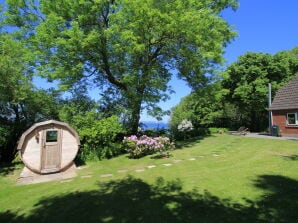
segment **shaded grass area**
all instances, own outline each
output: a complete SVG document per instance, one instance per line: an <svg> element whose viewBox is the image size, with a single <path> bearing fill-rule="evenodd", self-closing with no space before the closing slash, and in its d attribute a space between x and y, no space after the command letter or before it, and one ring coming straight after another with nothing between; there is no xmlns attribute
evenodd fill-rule
<svg viewBox="0 0 298 223"><path fill-rule="evenodd" d="M19 170L23 167L22 162L20 161L15 161L17 162L9 163L0 163L0 176L6 176L13 173L14 171Z"/></svg>
<svg viewBox="0 0 298 223"><path fill-rule="evenodd" d="M297 222L298 216L298 187L297 142L247 138L222 135L217 135L185 142L176 150L172 152L169 158L154 159L150 156L135 160L128 159L126 155L112 159L87 164L86 168L78 171L79 176L65 183L59 181L25 186L15 186L15 180L20 170L18 165L3 169L0 179L0 222L115 222L209 222ZM111 178L101 178L100 174L113 173ZM144 172L138 173L134 170L144 168ZM149 165L157 165L152 169L145 168ZM118 169L126 170L126 173L118 173ZM170 167L163 166L164 163L172 163ZM182 160L178 164L174 160ZM82 177L90 174L90 178ZM196 158L191 162L189 158Z"/></svg>
<svg viewBox="0 0 298 223"><path fill-rule="evenodd" d="M286 177L270 175L259 176L255 184L256 187L266 190L266 196L262 197L256 201L247 200L249 205L245 205L233 202L228 199L222 199L213 195L206 190L203 194L195 190L187 192L182 191L183 184L180 180L166 181L161 177L152 185L130 176L123 179L99 183L98 189L90 191L74 192L58 196L54 196L42 199L37 202L29 215L20 215L16 212L8 211L0 213L0 221L13 223L26 222L109 222L117 223L122 222L223 222L231 223L242 222L297 222L298 215L297 211L298 189L298 181Z"/></svg>

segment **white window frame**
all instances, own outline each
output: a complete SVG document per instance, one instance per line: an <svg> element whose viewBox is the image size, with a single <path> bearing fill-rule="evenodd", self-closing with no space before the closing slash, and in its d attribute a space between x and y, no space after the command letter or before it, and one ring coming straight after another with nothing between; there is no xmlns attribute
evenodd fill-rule
<svg viewBox="0 0 298 223"><path fill-rule="evenodd" d="M298 125L298 115L296 111L296 113L294 112L290 112L292 113L287 113L287 125L289 126L293 126ZM293 115L294 113L295 117L295 124L289 124L289 120L288 122L289 119L288 117L290 116L288 115Z"/></svg>

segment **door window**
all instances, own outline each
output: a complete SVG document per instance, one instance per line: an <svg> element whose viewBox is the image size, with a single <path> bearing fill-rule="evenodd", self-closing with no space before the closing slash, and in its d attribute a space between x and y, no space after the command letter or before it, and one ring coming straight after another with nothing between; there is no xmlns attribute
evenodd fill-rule
<svg viewBox="0 0 298 223"><path fill-rule="evenodd" d="M55 130L51 131L53 130L49 131L47 131L46 134L46 142L57 142L58 135L58 131L53 131Z"/></svg>

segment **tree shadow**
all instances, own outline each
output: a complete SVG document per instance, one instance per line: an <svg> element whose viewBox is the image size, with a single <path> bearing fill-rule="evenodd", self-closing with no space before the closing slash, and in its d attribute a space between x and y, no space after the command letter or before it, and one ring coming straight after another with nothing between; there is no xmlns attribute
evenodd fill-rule
<svg viewBox="0 0 298 223"><path fill-rule="evenodd" d="M173 157L173 156L169 150L167 153L157 154L152 155L150 158L151 159L167 159L171 157Z"/></svg>
<svg viewBox="0 0 298 223"><path fill-rule="evenodd" d="M297 161L298 159L298 155L290 155L288 156L284 156L284 158L288 160Z"/></svg>
<svg viewBox="0 0 298 223"><path fill-rule="evenodd" d="M12 163L0 163L0 176L6 176L13 173L13 172L22 168L23 168L23 163L20 161L16 161Z"/></svg>
<svg viewBox="0 0 298 223"><path fill-rule="evenodd" d="M266 192L256 204L260 207L265 208L271 213L273 213L270 215L275 217L269 222L280 222L278 223L286 222L284 223L298 222L298 181L287 177L276 175L261 175L255 182L255 186L264 190L266 190Z"/></svg>
<svg viewBox="0 0 298 223"><path fill-rule="evenodd" d="M75 164L77 167L86 165L86 163L84 159L81 159L83 158L79 155L77 155L74 160Z"/></svg>
<svg viewBox="0 0 298 223"><path fill-rule="evenodd" d="M33 210L26 217L9 211L0 214L0 222L9 222L13 223L22 222L26 223L49 222L60 222L67 223L86 222L90 223L97 222L108 222L112 223L131 222L153 223L162 222L203 222L208 223L215 222L228 223L277 222L295 222L297 219L296 209L297 211L297 181L279 176L261 176L256 182L256 186L269 191L269 193L257 202L247 200L246 204L235 203L228 199L221 199L211 194L207 191L200 193L196 190L184 192L182 183L179 179L172 181L166 181L162 178L158 178L156 182L152 185L148 184L140 179L129 177L124 179L98 183L99 189L85 192L79 191L59 196L45 198L36 203Z"/></svg>
<svg viewBox="0 0 298 223"><path fill-rule="evenodd" d="M99 183L99 189L94 191L69 193L63 196L49 197L38 202L29 216L18 216L18 213L6 212L0 214L0 222L58 222L70 222L74 223L79 222L110 222L114 223L125 222L142 222L146 223L153 222L226 222L232 223L245 222L255 222L257 216L256 213L251 214L251 212L243 214L246 210L246 207L239 204L234 204L228 200L222 200L210 194L207 191L201 194L196 191L186 192L182 192L182 185L181 181L177 180L170 182L166 182L163 178L159 178L154 185L150 185L139 179L128 177L127 179L103 183Z"/></svg>
<svg viewBox="0 0 298 223"><path fill-rule="evenodd" d="M200 142L202 140L208 136L201 136L199 137L195 137L179 141L175 141L175 149L180 149L192 147L196 144ZM210 137L209 135L208 137Z"/></svg>

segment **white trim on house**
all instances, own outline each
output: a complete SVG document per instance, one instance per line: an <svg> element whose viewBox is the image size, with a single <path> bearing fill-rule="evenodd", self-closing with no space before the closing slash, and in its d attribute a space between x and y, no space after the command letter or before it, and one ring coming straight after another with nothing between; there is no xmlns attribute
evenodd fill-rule
<svg viewBox="0 0 298 223"><path fill-rule="evenodd" d="M286 121L288 123L285 123L289 126L297 126L298 124L298 113L296 112L289 112L288 114L287 112ZM289 115L293 116L290 118ZM289 123L290 120L292 123Z"/></svg>

